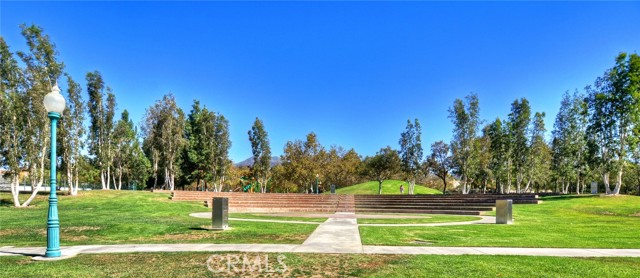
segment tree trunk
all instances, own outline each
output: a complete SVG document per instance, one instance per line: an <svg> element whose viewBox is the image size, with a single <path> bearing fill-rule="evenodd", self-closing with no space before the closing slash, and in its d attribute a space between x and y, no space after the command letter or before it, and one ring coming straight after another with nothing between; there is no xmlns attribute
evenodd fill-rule
<svg viewBox="0 0 640 278"><path fill-rule="evenodd" d="M379 184L379 189L378 194L381 195L382 193L382 186L383 180L378 180Z"/></svg>
<svg viewBox="0 0 640 278"><path fill-rule="evenodd" d="M104 174L105 176L105 173L104 169L102 169L100 170L100 174L102 190L106 190L107 189L105 185L105 179L106 181Z"/></svg>
<svg viewBox="0 0 640 278"><path fill-rule="evenodd" d="M614 195L618 195L621 189L622 181L623 171L622 167L620 167L617 174L616 185L613 192L611 193Z"/></svg>
<svg viewBox="0 0 640 278"><path fill-rule="evenodd" d="M511 190L512 182L511 174L510 169L507 176L507 194L509 194Z"/></svg>
<svg viewBox="0 0 640 278"><path fill-rule="evenodd" d="M415 179L413 178L408 181L409 188L409 192L407 192L411 195L415 194L414 193L415 187Z"/></svg>
<svg viewBox="0 0 640 278"><path fill-rule="evenodd" d="M442 177L443 185L443 194L446 194L446 189L447 185L446 180L446 175L443 179Z"/></svg>
<svg viewBox="0 0 640 278"><path fill-rule="evenodd" d="M581 194L580 187L580 183L579 174L576 181L576 192L578 195Z"/></svg>
<svg viewBox="0 0 640 278"><path fill-rule="evenodd" d="M531 179L529 179L526 186L524 191L525 193L529 192L530 187L531 183Z"/></svg>
<svg viewBox="0 0 640 278"><path fill-rule="evenodd" d="M605 192L606 194L610 194L611 192L609 181L609 175L610 175L608 171L606 172L605 172L603 176L603 180L605 187Z"/></svg>
<svg viewBox="0 0 640 278"><path fill-rule="evenodd" d="M39 165L38 165L40 169L39 172L39 182L38 180L37 185L34 189L32 184L32 188L33 188L31 196L22 204L22 207L27 207L36 196L41 187L43 183L45 163L44 159L45 155L42 155L40 159ZM42 152L40 153L44 154L46 151L46 147L43 147ZM32 183L34 180L36 179L32 179ZM56 191L56 188L52 189Z"/></svg>
<svg viewBox="0 0 640 278"><path fill-rule="evenodd" d="M15 207L19 207L20 206L19 195L19 174L16 175L15 172L16 171L14 168L12 175L11 187L11 191L13 199L14 205Z"/></svg>
<svg viewBox="0 0 640 278"><path fill-rule="evenodd" d="M111 171L110 173L111 167L109 166L107 167L106 178L106 190L110 190L110 185L111 175Z"/></svg>

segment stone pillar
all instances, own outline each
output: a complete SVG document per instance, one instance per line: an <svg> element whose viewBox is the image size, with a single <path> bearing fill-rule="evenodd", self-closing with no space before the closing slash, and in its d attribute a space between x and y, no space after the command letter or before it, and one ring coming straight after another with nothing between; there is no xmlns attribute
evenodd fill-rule
<svg viewBox="0 0 640 278"><path fill-rule="evenodd" d="M591 185L591 194L598 194L598 183L596 182L592 182Z"/></svg>
<svg viewBox="0 0 640 278"><path fill-rule="evenodd" d="M215 197L213 198L212 215L212 230L224 230L228 228L228 198Z"/></svg>
<svg viewBox="0 0 640 278"><path fill-rule="evenodd" d="M511 224L513 223L512 212L512 203L513 203L511 199L507 199L509 200L496 200L496 224Z"/></svg>

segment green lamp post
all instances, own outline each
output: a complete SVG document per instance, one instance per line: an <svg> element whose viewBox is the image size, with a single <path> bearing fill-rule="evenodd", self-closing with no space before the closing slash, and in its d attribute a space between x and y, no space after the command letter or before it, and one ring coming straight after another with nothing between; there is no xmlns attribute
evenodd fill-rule
<svg viewBox="0 0 640 278"><path fill-rule="evenodd" d="M65 108L65 100L61 94L56 82L51 91L44 98L44 104L51 122L51 139L50 180L50 191L48 215L47 228L47 248L45 253L45 257L61 257L60 244L60 224L58 216L58 210L57 206L58 202L56 191L56 128L57 122Z"/></svg>

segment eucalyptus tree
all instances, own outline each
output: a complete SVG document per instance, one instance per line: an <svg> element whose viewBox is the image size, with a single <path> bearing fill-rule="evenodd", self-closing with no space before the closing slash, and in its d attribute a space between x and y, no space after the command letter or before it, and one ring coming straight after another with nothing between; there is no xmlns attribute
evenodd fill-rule
<svg viewBox="0 0 640 278"><path fill-rule="evenodd" d="M84 122L85 114L85 104L82 98L82 89L79 84L74 81L71 76L67 74L67 107L63 113L61 124L62 126L60 133L63 167L66 171L66 178L70 195L77 195L79 183L79 165L81 157L81 151L84 146L83 140L85 132Z"/></svg>
<svg viewBox="0 0 640 278"><path fill-rule="evenodd" d="M379 184L379 188L378 193L382 195L382 185L384 180L389 179L401 171L402 163L397 151L388 146L381 149L377 152L375 156L371 157L366 157L363 162L364 166L364 175L372 179L376 180Z"/></svg>
<svg viewBox="0 0 640 278"><path fill-rule="evenodd" d="M561 186L561 191L567 194L571 181L575 180L576 184L576 192L580 193L580 182L584 183L587 172L587 153L586 130L587 119L586 116L586 104L583 96L576 91L572 96L567 91L563 96L559 111L556 117L552 134L553 170Z"/></svg>
<svg viewBox="0 0 640 278"><path fill-rule="evenodd" d="M490 150L491 156L489 164L495 182L496 188L502 194L504 194L505 180L510 181L511 173L510 166L511 168L510 144L508 136L508 131L505 127L508 125L503 126L503 122L498 118L490 124L486 130L487 135L490 141ZM511 184L508 181L507 184Z"/></svg>
<svg viewBox="0 0 640 278"><path fill-rule="evenodd" d="M8 167L11 179L10 186L13 202L16 207L20 206L19 193L19 180L22 163L25 155L22 145L24 141L26 119L22 116L26 113L24 104L25 98L23 74L22 69L18 66L18 62L14 57L4 39L0 36L0 145L0 164Z"/></svg>
<svg viewBox="0 0 640 278"><path fill-rule="evenodd" d="M121 118L116 124L113 133L113 149L114 157L113 155L114 178L114 188L118 190L122 190L122 184L123 176L125 177L125 181L130 179L129 177L135 170L130 167L135 166L131 162L138 158L139 145L137 144L137 131L133 122L129 117L129 112L125 109L121 114Z"/></svg>
<svg viewBox="0 0 640 278"><path fill-rule="evenodd" d="M509 118L509 135L513 165L513 169L516 180L516 192L521 194L521 186L525 178L530 152L528 134L529 134L528 129L531 119L530 120L531 114L529 102L524 98L519 100L517 99L512 103L511 112L508 116Z"/></svg>
<svg viewBox="0 0 640 278"><path fill-rule="evenodd" d="M212 176L212 180L215 192L221 192L225 181L232 163L229 157L229 150L232 144L229 137L229 122L222 114L218 114L215 123L215 128L213 136L213 140L215 143L215 148L214 159L211 170Z"/></svg>
<svg viewBox="0 0 640 278"><path fill-rule="evenodd" d="M145 117L143 123L143 133L147 139L145 144L152 156L152 160L154 164L154 175L157 183L158 168L162 167L164 171L164 184L162 188L167 188L174 191L175 185L175 180L179 170L179 155L186 144L186 140L184 139L185 119L183 111L178 107L172 94L167 94L160 100L146 110Z"/></svg>
<svg viewBox="0 0 640 278"><path fill-rule="evenodd" d="M545 133L546 131L544 121L545 113L536 112L534 116L533 125L531 132L530 146L528 164L529 162L528 171L529 179L525 188L524 191L527 192L534 186L537 188L547 183L551 174L551 170L550 166L552 158L551 151L545 140Z"/></svg>
<svg viewBox="0 0 640 278"><path fill-rule="evenodd" d="M601 77L597 78L593 87L587 87L589 111L589 143L597 165L601 171L607 194L619 194L622 183L622 177L625 164L628 159L629 151L636 147L638 135L632 131L640 124L640 56L636 54L627 55L626 53L620 53L616 58L616 64ZM611 172L616 173L616 185L614 189L610 190L609 177Z"/></svg>
<svg viewBox="0 0 640 278"><path fill-rule="evenodd" d="M443 194L446 194L447 182L447 178L450 174L451 169L452 165L452 159L450 153L450 149L449 145L442 141L436 141L431 146L431 155L427 158L428 167L429 171L434 175L441 179L443 183Z"/></svg>
<svg viewBox="0 0 640 278"><path fill-rule="evenodd" d="M482 129L482 136L477 137L474 141L474 147L477 154L474 165L473 173L474 179L478 185L478 186L482 188L483 193L486 193L487 189L487 186L493 178L494 173L491 168L491 162L492 158L491 149L491 139L489 133L490 126L488 125Z"/></svg>
<svg viewBox="0 0 640 278"><path fill-rule="evenodd" d="M252 174L260 186L262 193L266 193L267 188L267 184L271 176L271 150L267 132L262 121L257 116L252 127L248 132L249 140L251 144L253 157Z"/></svg>
<svg viewBox="0 0 640 278"><path fill-rule="evenodd" d="M407 125L404 132L402 132L399 142L400 148L399 154L401 158L402 170L406 176L409 185L408 192L410 194L414 194L415 182L416 178L420 173L423 156L423 151L421 141L421 127L418 119L415 119L413 124L410 120L407 120Z"/></svg>
<svg viewBox="0 0 640 278"><path fill-rule="evenodd" d="M111 177L111 169L114 155L112 151L114 137L112 135L114 126L115 104L116 104L115 97L110 88L106 88L102 76L100 72L95 71L86 74L87 89L89 100L87 105L90 121L88 139L89 154L93 155L95 166L100 170L100 178L102 189L106 190L110 189Z"/></svg>
<svg viewBox="0 0 640 278"><path fill-rule="evenodd" d="M24 109L19 116L24 118L22 147L25 155L21 158L22 165L29 171L29 178L32 184L32 194L21 206L27 207L36 196L44 181L47 162L47 151L50 141L50 122L43 104L44 95L50 92L63 72L64 64L57 59L58 53L55 46L41 28L35 25L27 26L23 24L21 26L23 36L26 40L29 52L16 52L24 65L22 87L24 91Z"/></svg>
<svg viewBox="0 0 640 278"><path fill-rule="evenodd" d="M453 137L451 144L451 148L453 156L453 169L462 178L462 194L468 194L471 188L470 179L473 175L472 172L475 166L477 155L477 151L474 145L475 140L477 135L480 122L479 115L479 102L476 94L466 95L464 103L461 99L456 99L452 108L449 109L449 117L454 124Z"/></svg>

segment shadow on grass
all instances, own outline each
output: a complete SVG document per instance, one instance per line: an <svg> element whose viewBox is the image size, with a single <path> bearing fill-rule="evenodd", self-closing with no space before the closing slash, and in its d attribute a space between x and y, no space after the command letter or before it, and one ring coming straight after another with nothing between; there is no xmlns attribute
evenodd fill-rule
<svg viewBox="0 0 640 278"><path fill-rule="evenodd" d="M575 199L595 198L599 198L599 195L596 195L587 194L583 195L561 195L551 196L541 197L540 200L542 200L546 202L551 201L559 201Z"/></svg>
<svg viewBox="0 0 640 278"><path fill-rule="evenodd" d="M10 200L4 199L0 199L0 207L11 207L13 206L13 202Z"/></svg>

